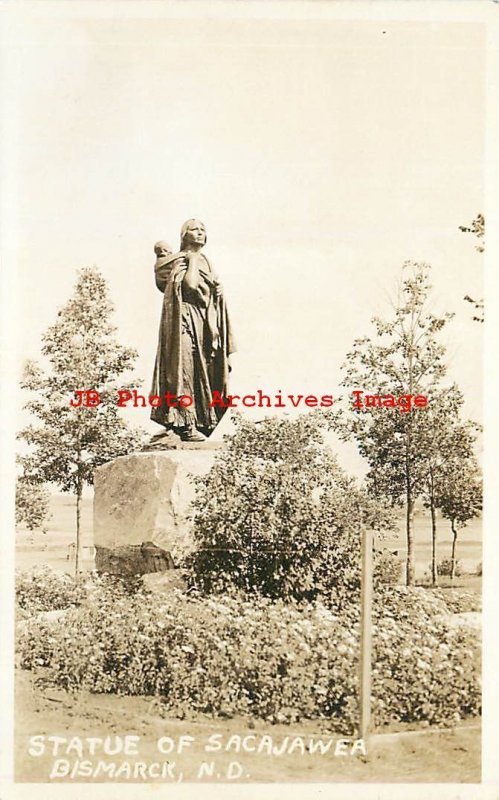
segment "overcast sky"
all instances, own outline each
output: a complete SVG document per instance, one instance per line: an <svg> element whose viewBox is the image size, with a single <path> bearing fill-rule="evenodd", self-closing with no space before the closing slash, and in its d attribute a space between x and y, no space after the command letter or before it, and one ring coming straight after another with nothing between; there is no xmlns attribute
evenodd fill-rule
<svg viewBox="0 0 499 800"><path fill-rule="evenodd" d="M19 324L17 334L18 360L38 355L41 335L72 291L76 268L96 263L108 281L122 341L139 349L138 371L149 389L162 299L153 281L153 242L162 237L178 245L180 225L191 216L204 220L208 235L207 252L224 285L238 343L231 388L235 392L338 393L339 367L354 338L370 332L370 317L387 313L405 259L431 263L435 311L456 311L448 334L450 375L465 391L469 416L481 418L481 332L463 295L482 296L481 257L457 226L470 222L483 207L485 32L479 23L370 22L312 19L296 21L207 18L93 19L82 14L73 20L58 16L32 17L15 31L17 155ZM342 449L344 464L357 471L362 464L351 449ZM146 425L148 413L137 409L133 418Z"/></svg>

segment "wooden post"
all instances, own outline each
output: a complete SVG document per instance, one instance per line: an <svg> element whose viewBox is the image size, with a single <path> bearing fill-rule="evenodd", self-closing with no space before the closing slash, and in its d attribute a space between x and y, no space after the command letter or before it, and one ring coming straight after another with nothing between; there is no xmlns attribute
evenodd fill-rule
<svg viewBox="0 0 499 800"><path fill-rule="evenodd" d="M359 676L360 700L359 734L361 739L366 739L370 723L371 707L372 630L372 604L373 582L373 549L374 541L373 532L365 529L362 533L362 560L361 593L360 645L360 669Z"/></svg>

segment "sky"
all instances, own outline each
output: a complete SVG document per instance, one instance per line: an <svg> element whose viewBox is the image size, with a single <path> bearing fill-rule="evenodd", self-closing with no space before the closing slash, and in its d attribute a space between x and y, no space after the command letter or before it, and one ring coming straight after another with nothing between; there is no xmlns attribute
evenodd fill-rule
<svg viewBox="0 0 499 800"><path fill-rule="evenodd" d="M443 339L448 346L449 379L457 381L465 393L467 415L481 420L482 388L482 331L463 295L482 296L482 259L472 238L458 231L484 209L485 27L477 22L415 22L318 19L251 19L237 14L227 17L205 14L105 17L35 14L15 28L10 41L14 83L11 111L16 138L17 242L17 362L39 355L40 337L71 293L77 269L95 263L108 281L122 341L139 349L137 371L149 389L162 300L153 279L153 243L161 237L178 246L180 227L186 218L199 217L207 227L206 251L224 286L238 344L231 386L233 393L273 392L338 394L341 364L354 339L371 331L370 318L389 314L404 260L424 261L432 265L432 304L436 312L457 312ZM361 474L364 467L353 446L339 448L344 465ZM145 411L136 410L132 420L156 432Z"/></svg>

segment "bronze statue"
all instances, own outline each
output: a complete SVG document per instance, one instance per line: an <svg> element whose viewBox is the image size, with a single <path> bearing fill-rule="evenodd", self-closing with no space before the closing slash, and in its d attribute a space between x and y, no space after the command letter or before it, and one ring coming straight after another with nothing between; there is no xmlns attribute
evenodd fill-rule
<svg viewBox="0 0 499 800"><path fill-rule="evenodd" d="M201 442L211 434L225 412L218 404L211 408L212 392L216 391L225 397L227 393L230 355L235 349L228 315L222 288L207 258L201 251L206 243L206 232L203 223L191 218L181 228L181 250L174 255L165 241L157 242L154 248L156 254L155 275L157 287L164 295L151 395L176 398L171 406L163 404L152 409L151 419L179 435L184 442ZM185 400L179 403L177 398L190 398L192 402ZM154 439L161 439L163 433Z"/></svg>

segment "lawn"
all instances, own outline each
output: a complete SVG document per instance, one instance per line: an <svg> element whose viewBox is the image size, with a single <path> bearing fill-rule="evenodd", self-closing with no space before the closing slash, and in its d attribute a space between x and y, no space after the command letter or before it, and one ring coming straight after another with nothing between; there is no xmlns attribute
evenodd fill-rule
<svg viewBox="0 0 499 800"><path fill-rule="evenodd" d="M138 735L138 756L96 756L91 760L120 765L125 760L147 764L170 762L168 774L163 777L147 776L147 782L190 781L227 781L232 773L235 782L429 782L476 783L480 781L480 729L477 721L451 730L421 730L415 733L404 732L373 736L367 743L367 757L351 753L352 745L338 744L343 734L331 730L326 724L309 722L291 726L273 725L241 719L185 721L166 719L160 715L155 701L149 698L91 694L87 692L72 694L44 685L42 675L18 671L16 713L16 781L46 782L58 758L68 761L70 770L74 768L77 756L74 751L69 754L30 756L28 750L30 736L55 734L68 739L75 738ZM305 750L271 756L265 747L261 753L237 752L237 745L245 736L248 748L261 745L264 736L271 737L274 747L282 747L287 736L290 742L297 737L303 739ZM177 751L180 736L189 736L193 739L182 753L160 754L157 741L163 739L162 747L167 750L171 739ZM319 739L325 744L332 738L333 742L326 754L310 753L310 742ZM214 765L214 774L198 777L202 762ZM209 737L218 734L218 739L211 739L223 747L208 753ZM97 782L121 780L103 775L92 780ZM78 778L53 778L54 782L76 782ZM61 762L58 768L62 774L68 766ZM335 755L335 749L346 753ZM135 782L144 782L140 775ZM134 782L123 777L123 782Z"/></svg>

